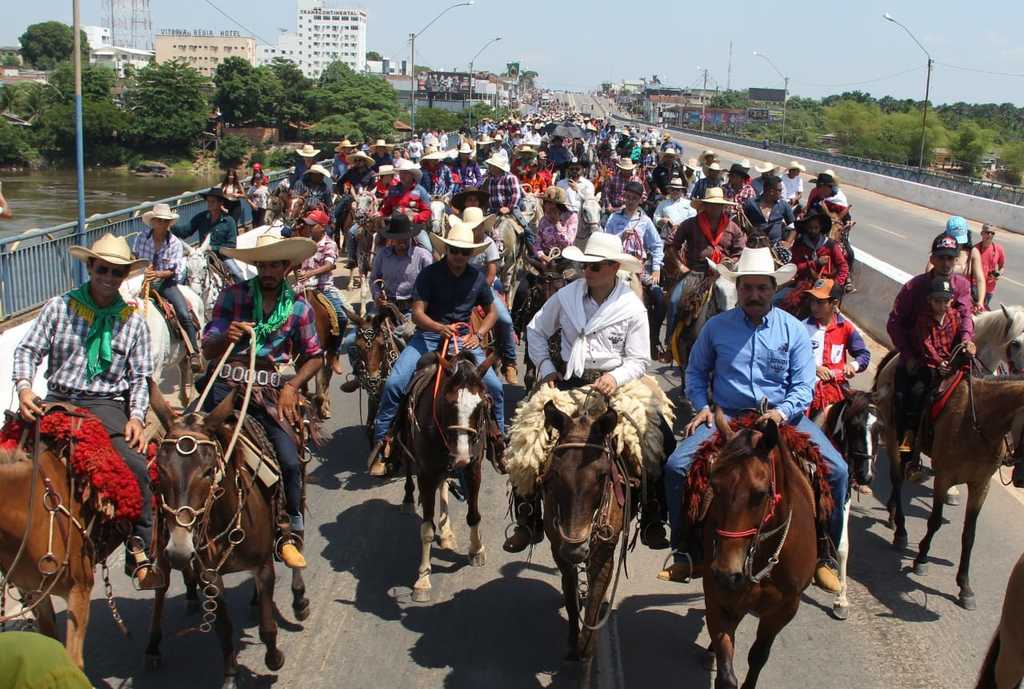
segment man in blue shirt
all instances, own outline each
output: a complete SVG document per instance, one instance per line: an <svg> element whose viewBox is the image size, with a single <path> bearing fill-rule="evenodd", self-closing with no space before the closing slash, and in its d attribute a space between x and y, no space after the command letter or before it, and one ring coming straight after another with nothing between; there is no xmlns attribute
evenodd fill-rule
<svg viewBox="0 0 1024 689"><path fill-rule="evenodd" d="M470 258L486 248L486 242L475 243L472 228L457 221L445 238L432 236L436 248L446 250L445 257L422 270L416 279L413 292L412 318L417 330L393 366L384 387L375 420L373 458L370 469L371 475L384 475L383 458L388 455L387 440L396 414L415 372L417 362L424 353L437 350L445 339L459 337L459 344L450 343L447 355L463 350L472 351L480 364L486 358L479 339L494 327L498 314L493 293L482 272L470 264ZM492 407L499 432L504 435L504 417L503 386L491 368L482 379L492 399ZM472 309L478 305L488 312L479 330L468 335L454 331L453 324L469 324Z"/></svg>
<svg viewBox="0 0 1024 689"><path fill-rule="evenodd" d="M811 342L804 324L789 314L771 306L777 284L792 279L796 267L790 264L775 270L770 248L745 248L735 272L719 265L719 271L725 278L736 282L739 306L710 319L702 329L690 355L685 377L685 391L696 413L684 431L685 438L667 461L664 477L675 562L659 575L660 579L681 582L702 574L692 559L692 543L685 542L683 505L686 477L699 446L715 433L711 402L731 418L747 410L758 408L762 399L767 400L768 410L761 419L792 424L800 431L808 434L829 466L828 480L836 506L829 522L829 535L837 548L842 531L842 515L848 489L848 471L846 463L821 430L805 414L812 398L817 372ZM815 583L827 591L838 592L840 588L837 574L822 561L815 570Z"/></svg>
<svg viewBox="0 0 1024 689"><path fill-rule="evenodd" d="M772 245L784 241L791 246L796 234L794 227L795 217L791 206L782 198L783 192L782 179L772 174L767 174L759 178L763 186L763 190L758 197L745 202L742 210L757 233L766 235Z"/></svg>

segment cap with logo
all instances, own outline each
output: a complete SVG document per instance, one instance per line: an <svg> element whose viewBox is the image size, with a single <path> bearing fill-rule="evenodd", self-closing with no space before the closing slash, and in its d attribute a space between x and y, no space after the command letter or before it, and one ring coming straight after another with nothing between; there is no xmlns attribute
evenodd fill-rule
<svg viewBox="0 0 1024 689"><path fill-rule="evenodd" d="M935 277L930 283L928 295L929 298L938 298L951 299L954 295L952 285L948 278L944 277Z"/></svg>
<svg viewBox="0 0 1024 689"><path fill-rule="evenodd" d="M932 256L940 256L953 257L957 256L959 249L957 241L954 237L944 234L936 237L933 241L931 250Z"/></svg>

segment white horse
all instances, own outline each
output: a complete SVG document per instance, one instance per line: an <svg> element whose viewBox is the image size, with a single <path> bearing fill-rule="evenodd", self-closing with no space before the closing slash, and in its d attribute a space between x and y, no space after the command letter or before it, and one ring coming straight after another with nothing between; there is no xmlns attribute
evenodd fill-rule
<svg viewBox="0 0 1024 689"><path fill-rule="evenodd" d="M431 211L432 217L430 226L431 230L435 235L444 236L446 232L446 222L448 202L448 198L437 198L431 201Z"/></svg>
<svg viewBox="0 0 1024 689"><path fill-rule="evenodd" d="M186 261L188 286L201 298L207 313L211 313L218 297L224 286L224 278L209 267L208 255L210 238L208 236L202 244L195 248L187 247ZM267 234L280 235L281 224L260 226L238 236L237 243L238 248L252 248L258 237ZM224 263L230 263L247 279L255 276L256 271L253 266L227 258Z"/></svg>
<svg viewBox="0 0 1024 689"><path fill-rule="evenodd" d="M599 201L596 197L589 197L581 202L576 245L583 248L585 242L591 235L594 232L602 230L601 223L601 212Z"/></svg>

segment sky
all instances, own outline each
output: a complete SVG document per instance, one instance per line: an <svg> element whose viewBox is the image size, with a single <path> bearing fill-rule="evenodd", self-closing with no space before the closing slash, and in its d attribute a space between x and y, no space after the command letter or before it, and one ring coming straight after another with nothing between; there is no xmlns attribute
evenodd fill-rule
<svg viewBox="0 0 1024 689"><path fill-rule="evenodd" d="M1010 102L1024 106L1024 44L1018 37L1024 22L1024 3L1019 0L977 0L973 2L906 0L807 3L737 0L711 5L658 0L609 1L605 0L475 0L474 6L454 8L416 40L417 63L440 69L467 69L470 58L494 36L503 36L476 60L477 68L501 72L508 61L539 72L542 87L577 90L597 88L601 82L657 76L665 86L700 86L703 68L709 70L709 85L722 88L781 87L783 80L765 59L752 55L754 51L767 55L790 80L790 94L815 98L852 89L901 98L921 98L924 94L927 57L902 28L882 18L886 11L910 28L935 59L931 85L931 102ZM236 29L274 43L280 28L295 30L295 0L151 0L153 28ZM369 10L367 47L397 60L408 57L408 37L456 0L369 0L352 4L339 0L333 6L359 6ZM27 24L49 20L71 21L71 0L3 1L0 45L14 45ZM104 0L81 0L82 24L102 23ZM211 6L210 2L241 23L243 30Z"/></svg>

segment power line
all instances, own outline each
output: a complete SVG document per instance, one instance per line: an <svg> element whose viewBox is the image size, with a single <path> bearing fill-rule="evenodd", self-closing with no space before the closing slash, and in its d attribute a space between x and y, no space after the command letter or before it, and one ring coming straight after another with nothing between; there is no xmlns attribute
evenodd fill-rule
<svg viewBox="0 0 1024 689"><path fill-rule="evenodd" d="M936 61L937 64L950 68L965 71L998 76L1015 77L1019 78L1024 77L1024 73L1014 73L994 71L955 65Z"/></svg>
<svg viewBox="0 0 1024 689"><path fill-rule="evenodd" d="M248 28L243 25L238 21L218 7L210 0L205 0L207 4L236 25L268 46L276 45L271 43Z"/></svg>
<svg viewBox="0 0 1024 689"><path fill-rule="evenodd" d="M834 83L830 84L810 82L801 80L793 80L796 82L811 86L822 87L840 87L853 86L873 83L893 78L921 70L923 67L915 67L895 73L878 77L872 79L854 82L842 83Z"/></svg>

